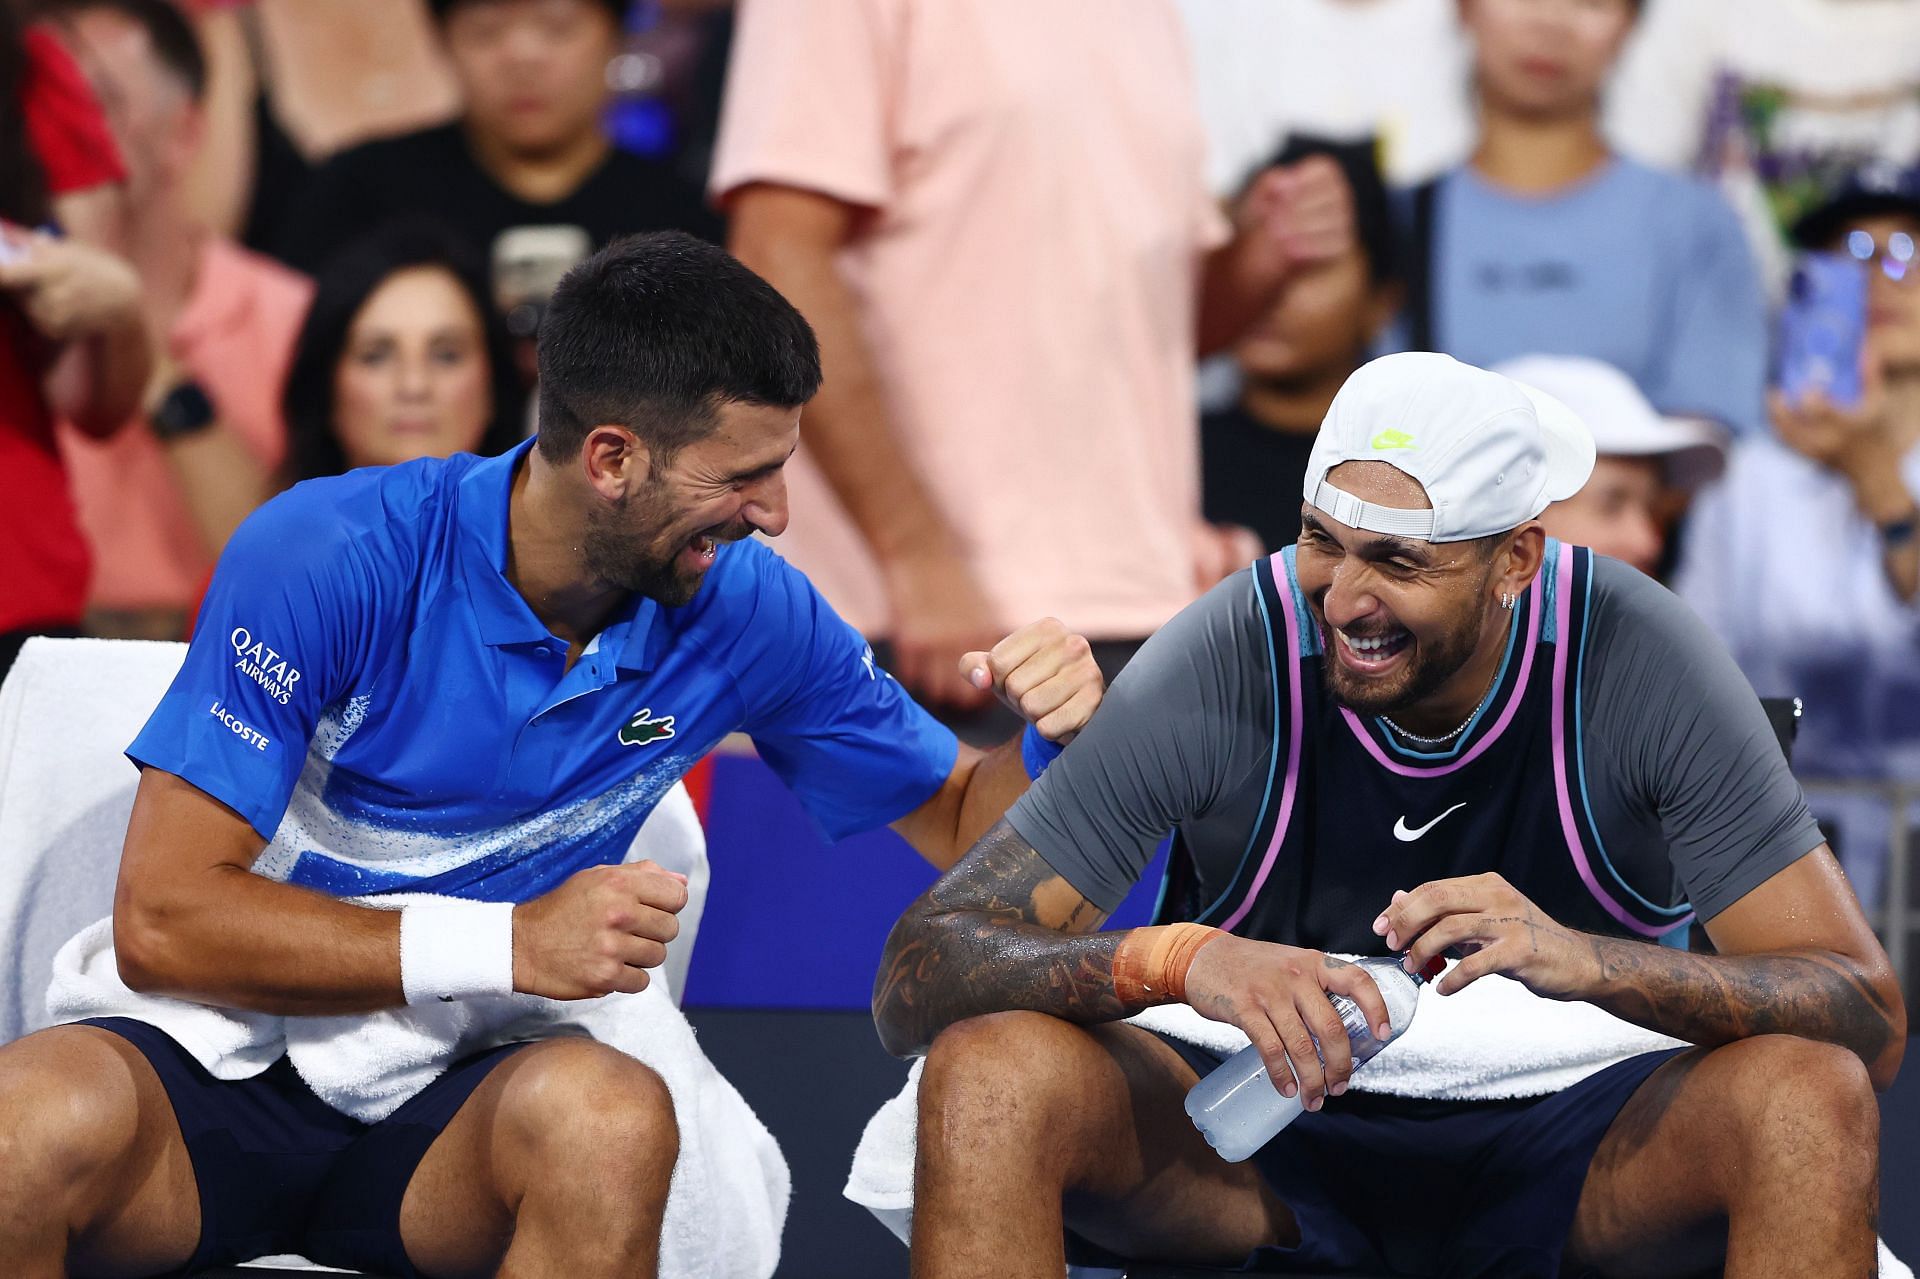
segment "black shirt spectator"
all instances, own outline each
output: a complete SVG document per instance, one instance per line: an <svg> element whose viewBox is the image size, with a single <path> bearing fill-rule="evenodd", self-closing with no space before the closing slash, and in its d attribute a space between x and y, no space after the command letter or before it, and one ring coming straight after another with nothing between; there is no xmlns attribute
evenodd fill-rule
<svg viewBox="0 0 1920 1279"><path fill-rule="evenodd" d="M276 237L278 251L291 263L312 271L338 248L397 215L429 218L458 234L491 264L495 303L516 320L516 332L527 336L550 289L567 268L619 234L675 228L719 240L720 221L705 205L699 187L670 165L613 148L602 126L609 100L607 67L623 51L623 0L433 0L441 35L465 106L460 121L358 146L334 156L317 171Z"/></svg>
<svg viewBox="0 0 1920 1279"><path fill-rule="evenodd" d="M622 233L675 227L718 241L720 220L705 204L700 190L680 177L671 166L614 148L580 186L558 200L541 204L522 198L496 182L475 160L460 124L449 124L394 138L369 142L339 154L320 168L279 240L279 254L291 264L311 271L335 251L381 223L406 213L427 213L486 254L503 231L522 226L578 225L597 247Z"/></svg>

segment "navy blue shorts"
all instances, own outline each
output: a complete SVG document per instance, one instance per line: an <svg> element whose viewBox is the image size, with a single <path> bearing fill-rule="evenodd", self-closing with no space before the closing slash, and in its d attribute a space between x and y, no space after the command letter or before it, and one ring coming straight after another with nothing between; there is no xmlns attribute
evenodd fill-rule
<svg viewBox="0 0 1920 1279"><path fill-rule="evenodd" d="M332 1109L307 1088L284 1056L259 1076L233 1082L216 1079L173 1039L149 1024L123 1017L81 1021L124 1037L142 1052L165 1087L187 1147L198 1186L202 1226L199 1244L178 1275L280 1253L297 1253L319 1263L411 1279L418 1274L400 1241L399 1218L404 1192L425 1152L489 1072L525 1043L502 1046L462 1059L386 1119L369 1126Z"/></svg>
<svg viewBox="0 0 1920 1279"><path fill-rule="evenodd" d="M1419 1100L1356 1092L1328 1099L1321 1112L1302 1114L1252 1158L1266 1181L1292 1212L1302 1234L1298 1248L1264 1247L1247 1258L1240 1269L1254 1273L1349 1272L1472 1279L1552 1279L1556 1274L1592 1157L1621 1109L1651 1073L1682 1050L1646 1053L1615 1064L1556 1094L1508 1101L1464 1102ZM1168 1036L1160 1036L1203 1077L1224 1058ZM1112 1261L1070 1236L1069 1257L1078 1265Z"/></svg>

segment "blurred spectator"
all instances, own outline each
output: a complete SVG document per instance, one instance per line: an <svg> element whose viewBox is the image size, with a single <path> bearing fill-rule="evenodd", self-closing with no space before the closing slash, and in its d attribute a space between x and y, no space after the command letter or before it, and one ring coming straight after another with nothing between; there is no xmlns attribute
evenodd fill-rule
<svg viewBox="0 0 1920 1279"><path fill-rule="evenodd" d="M1191 40L1199 99L1209 141L1209 175L1215 192L1229 193L1289 135L1379 139L1379 165L1393 184L1408 185L1432 178L1471 151L1474 129L1470 98L1466 90L1468 51L1459 23L1456 0L1180 0Z"/></svg>
<svg viewBox="0 0 1920 1279"><path fill-rule="evenodd" d="M489 305L481 273L460 245L432 226L398 222L373 233L325 263L311 309L299 336L284 398L290 433L286 479L296 482L363 466L388 465L465 450L494 456L521 440L523 398L504 325Z"/></svg>
<svg viewBox="0 0 1920 1279"><path fill-rule="evenodd" d="M66 424L59 435L81 520L95 555L87 630L94 635L177 639L228 531L253 505L247 474L278 466L285 447L279 400L294 338L312 290L307 280L208 231L190 210L187 185L204 132L205 65L191 26L168 0L64 0L50 10L98 96L125 159L132 211L126 245L140 277L147 325L159 349L143 415L110 440L95 440ZM173 451L190 467L205 453L195 440L217 417L248 452L254 465L203 486L213 505L190 509L168 455Z"/></svg>
<svg viewBox="0 0 1920 1279"><path fill-rule="evenodd" d="M151 364L136 275L124 261L99 247L124 230L123 169L109 129L79 69L46 29L20 29L11 4L0 3L0 675L30 633L73 632L82 620L89 560L55 444L54 417L65 416L83 430L105 436L122 426L137 407Z"/></svg>
<svg viewBox="0 0 1920 1279"><path fill-rule="evenodd" d="M1296 271L1281 288L1265 316L1230 348L1239 376L1238 402L1204 416L1201 427L1203 508L1208 521L1252 528L1270 552L1298 540L1300 497L1308 458L1321 422L1342 382L1362 363L1399 303L1398 272L1386 190L1369 142L1336 143L1313 137L1294 137L1270 162L1288 168L1314 155L1336 159L1353 194L1355 238L1346 251Z"/></svg>
<svg viewBox="0 0 1920 1279"><path fill-rule="evenodd" d="M1413 193L1404 346L1444 351L1482 367L1535 351L1584 355L1603 360L1628 374L1662 414L1704 418L1745 434L1763 426L1766 341L1763 293L1739 223L1721 198L1705 183L1661 173L1611 153L1597 126L1602 85L1635 16L1634 0L1461 0L1463 18L1472 40L1481 128L1472 161Z"/></svg>
<svg viewBox="0 0 1920 1279"><path fill-rule="evenodd" d="M1698 488L1723 473L1727 443L1718 428L1696 420L1661 417L1624 373L1603 362L1579 356L1525 356L1496 366L1495 371L1560 400L1582 418L1594 436L1597 456L1591 477L1575 497L1550 505L1541 517L1549 535L1626 562L1651 577L1664 565L1671 522Z"/></svg>
<svg viewBox="0 0 1920 1279"><path fill-rule="evenodd" d="M672 166L613 148L602 128L610 62L622 51L623 0L432 0L465 106L459 122L355 147L325 163L299 198L278 241L280 253L309 271L338 247L397 214L428 215L461 235L493 264L496 299L504 312L526 298L499 295L501 256L518 261L520 275L553 281L578 259L620 233L677 227L717 240L720 226L698 189Z"/></svg>
<svg viewBox="0 0 1920 1279"><path fill-rule="evenodd" d="M789 470L796 519L779 546L866 633L890 640L890 668L932 703L963 709L985 700L955 670L960 652L989 646L1013 620L1053 612L1091 639L1108 671L1209 581L1258 550L1250 533L1225 534L1201 523L1193 394L1196 334L1221 347L1261 313L1282 276L1297 263L1343 253L1352 236L1349 199L1333 162L1317 157L1292 174L1265 174L1241 203L1234 241L1204 182L1204 143L1173 0L1128 5L1124 22L1097 5L1045 0L1010 8L887 0L751 1L740 10L712 187L732 214L734 251L797 303L820 335L827 381L808 411L801 459ZM959 725L968 736L1001 735L1004 723Z"/></svg>
<svg viewBox="0 0 1920 1279"><path fill-rule="evenodd" d="M299 196L314 166L348 146L453 120L458 112L459 93L425 0L183 0L182 7L193 21L208 63L205 140L201 158L189 180L195 213L210 228L262 251Z"/></svg>
<svg viewBox="0 0 1920 1279"><path fill-rule="evenodd" d="M1607 106L1608 132L1627 154L1670 168L1693 167L1716 180L1745 223L1775 294L1786 281L1792 224L1829 195L1848 174L1874 164L1908 167L1920 163L1920 0L1649 0L1647 13L1624 55Z"/></svg>
<svg viewBox="0 0 1920 1279"><path fill-rule="evenodd" d="M1696 502L1676 587L1722 637L1760 694L1804 698L1805 712L1795 756L1796 771L1827 778L1920 780L1920 590L1920 281L1920 172L1909 170L1893 183L1854 185L1795 224L1796 239L1808 249L1864 250L1870 277L1865 393L1857 408L1773 396L1772 414L1777 435L1739 441L1725 479ZM1815 794L1815 811L1837 825L1835 845L1858 893L1870 907L1878 901L1890 826L1882 803Z"/></svg>

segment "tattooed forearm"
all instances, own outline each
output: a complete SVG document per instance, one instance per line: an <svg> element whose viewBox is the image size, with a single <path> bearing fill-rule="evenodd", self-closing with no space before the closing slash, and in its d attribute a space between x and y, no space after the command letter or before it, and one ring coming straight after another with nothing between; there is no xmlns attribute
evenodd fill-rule
<svg viewBox="0 0 1920 1279"><path fill-rule="evenodd" d="M943 1027L971 1016L1011 1009L1039 1010L1074 1021L1114 1020L1139 1010L1125 1007L1114 993L1113 961L1125 933L1092 933L1106 917L1069 885L1002 820L989 831L965 858L909 908L890 934L874 990L873 1010L884 1046L899 1056L922 1052Z"/></svg>
<svg viewBox="0 0 1920 1279"><path fill-rule="evenodd" d="M1621 939L1589 937L1602 979L1592 1001L1634 1023L1698 1044L1715 1045L1761 1034L1790 1034L1834 1043L1852 1049L1878 1077L1904 1038L1904 1010L1884 992L1876 976L1844 956L1827 952L1761 955L1704 955Z"/></svg>

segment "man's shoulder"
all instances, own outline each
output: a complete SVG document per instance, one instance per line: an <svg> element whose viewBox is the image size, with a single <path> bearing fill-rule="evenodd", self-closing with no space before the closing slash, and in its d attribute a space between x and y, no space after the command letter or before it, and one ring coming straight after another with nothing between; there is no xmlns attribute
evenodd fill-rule
<svg viewBox="0 0 1920 1279"><path fill-rule="evenodd" d="M1739 233L1737 216L1717 186L1703 177L1659 168L1621 155L1614 160L1608 183L1611 190L1643 207L1649 207L1660 212L1659 224L1677 237L1704 230L1715 234L1728 229Z"/></svg>
<svg viewBox="0 0 1920 1279"><path fill-rule="evenodd" d="M1683 618L1691 615L1686 606L1661 583L1625 562L1588 550L1591 566L1591 616L1617 626L1663 625L1676 616Z"/></svg>
<svg viewBox="0 0 1920 1279"><path fill-rule="evenodd" d="M428 545L446 534L452 493L476 459L466 454L446 459L424 459L388 467L370 467L301 482L269 500L241 525L228 552L253 561L268 553L289 569L350 568L373 579L405 578L413 572Z"/></svg>

